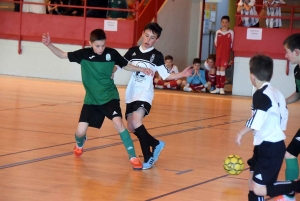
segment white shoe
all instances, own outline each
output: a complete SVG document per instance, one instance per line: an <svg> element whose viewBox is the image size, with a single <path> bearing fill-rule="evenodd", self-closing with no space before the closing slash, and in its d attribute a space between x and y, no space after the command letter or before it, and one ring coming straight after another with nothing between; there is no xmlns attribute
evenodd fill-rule
<svg viewBox="0 0 300 201"><path fill-rule="evenodd" d="M193 90L189 87L186 87L186 85L183 89L183 91L190 92Z"/></svg>
<svg viewBox="0 0 300 201"><path fill-rule="evenodd" d="M224 88L220 88L220 94L225 94Z"/></svg>
<svg viewBox="0 0 300 201"><path fill-rule="evenodd" d="M155 88L159 89L163 89L163 86L159 85L155 85Z"/></svg>
<svg viewBox="0 0 300 201"><path fill-rule="evenodd" d="M220 92L220 90L221 89L217 88L216 89L210 92L210 93L215 94L219 94Z"/></svg>
<svg viewBox="0 0 300 201"><path fill-rule="evenodd" d="M206 92L206 88L204 88L200 91L202 92Z"/></svg>

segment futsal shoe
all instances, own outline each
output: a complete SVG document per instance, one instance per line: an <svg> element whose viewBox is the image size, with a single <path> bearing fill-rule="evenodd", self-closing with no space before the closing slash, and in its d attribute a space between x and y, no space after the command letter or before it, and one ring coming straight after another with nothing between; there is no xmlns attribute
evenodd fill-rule
<svg viewBox="0 0 300 201"><path fill-rule="evenodd" d="M84 139L83 146L82 147L78 147L77 144L77 142L74 148L74 154L76 157L80 157L83 153L83 147L87 139L87 137L86 135Z"/></svg>
<svg viewBox="0 0 300 201"><path fill-rule="evenodd" d="M162 150L163 148L164 150L165 144L163 141L159 140L159 144L154 148L153 155L154 160L153 164L156 163Z"/></svg>
<svg viewBox="0 0 300 201"><path fill-rule="evenodd" d="M218 88L214 89L216 90L210 91L210 93L215 94L219 94L220 93L220 89Z"/></svg>
<svg viewBox="0 0 300 201"><path fill-rule="evenodd" d="M296 201L295 197L291 198L284 195L283 195L276 197L272 200L275 201Z"/></svg>
<svg viewBox="0 0 300 201"><path fill-rule="evenodd" d="M133 168L133 170L142 170L143 168L143 166L139 159L135 157L132 157L130 160L130 162Z"/></svg>
<svg viewBox="0 0 300 201"><path fill-rule="evenodd" d="M154 158L152 157L150 157L148 161L145 163L143 163L143 170L149 169L153 167L154 163Z"/></svg>

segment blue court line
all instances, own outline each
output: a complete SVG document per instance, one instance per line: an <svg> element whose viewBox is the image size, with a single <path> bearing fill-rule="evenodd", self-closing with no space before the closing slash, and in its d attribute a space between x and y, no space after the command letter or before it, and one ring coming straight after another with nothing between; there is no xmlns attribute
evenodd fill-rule
<svg viewBox="0 0 300 201"><path fill-rule="evenodd" d="M206 181L191 185L192 186L188 186L177 190L172 191L168 193L163 194L159 196L154 197L146 200L144 201L149 201L156 200L160 198L165 197L169 195L170 195L186 190L202 185L216 180L224 178L230 176L230 174L225 174L227 175L224 175L217 177L207 180ZM248 170L250 168L246 168L242 171Z"/></svg>
<svg viewBox="0 0 300 201"><path fill-rule="evenodd" d="M74 153L72 152L67 152L65 153L59 154L43 157L29 160L13 163L0 166L0 170L3 169L18 166L42 161L52 159L61 157L71 155ZM199 126L200 127L195 127L193 128L176 131L166 133L155 135L153 136L155 137L159 137L177 134L192 131L202 129L206 128L207 127L203 127ZM105 148L119 145L123 144L122 142L118 142L116 143L115 143L99 146L94 147L85 149L84 151L86 152ZM223 124L218 124L214 126L225 125ZM137 139L136 139L132 141L134 142L139 140Z"/></svg>
<svg viewBox="0 0 300 201"><path fill-rule="evenodd" d="M17 154L22 153L39 150L56 147L62 146L70 144L72 144L75 142L70 142L66 143L55 145L44 147L27 150L23 150L23 151L16 152L0 155L0 157ZM155 127L147 129L148 130L157 129L155 128L160 128L177 125L194 122L201 121L205 120L218 118L226 116L229 116L227 115L224 115L220 116L209 118L202 119L185 122L175 124L171 124L163 126ZM114 137L120 135L118 134L111 134L111 135L95 137L93 138L89 138L89 141L103 138ZM15 129L11 128L3 128L1 129L18 130L35 132L48 133L53 134L53 132L38 131L32 130ZM58 133L54 133L54 134L71 135L71 134ZM232 123L237 122L234 119ZM217 126L221 125L220 124L216 125L215 126ZM158 135L157 135L153 137L158 137ZM242 121L246 121L244 120L239 120ZM214 126L210 126L210 127L214 127Z"/></svg>
<svg viewBox="0 0 300 201"><path fill-rule="evenodd" d="M202 182L189 186L173 191L170 192L159 196L155 197L145 200L145 201L149 201L156 200L160 198L165 197L169 195L170 195L186 190L202 185L216 180L227 177L228 176L230 175L227 174L225 175L221 175L223 176L216 177L212 179L207 180L203 182Z"/></svg>

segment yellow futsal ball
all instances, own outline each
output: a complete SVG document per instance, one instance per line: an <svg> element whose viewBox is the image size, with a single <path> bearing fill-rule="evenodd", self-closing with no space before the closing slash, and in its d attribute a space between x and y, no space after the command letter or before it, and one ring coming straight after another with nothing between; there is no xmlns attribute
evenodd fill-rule
<svg viewBox="0 0 300 201"><path fill-rule="evenodd" d="M225 158L223 166L225 171L229 174L233 175L237 175L241 173L242 172L244 168L244 164L242 158L240 156L236 155L229 155L229 156Z"/></svg>

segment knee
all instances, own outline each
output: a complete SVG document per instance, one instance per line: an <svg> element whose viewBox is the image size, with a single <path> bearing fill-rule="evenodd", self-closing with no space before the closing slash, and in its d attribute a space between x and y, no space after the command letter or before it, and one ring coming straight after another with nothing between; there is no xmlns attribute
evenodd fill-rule
<svg viewBox="0 0 300 201"><path fill-rule="evenodd" d="M127 128L129 131L130 132L134 133L135 131L135 130L132 124L128 122L127 124Z"/></svg>
<svg viewBox="0 0 300 201"><path fill-rule="evenodd" d="M253 182L252 183L252 187L254 194L256 194L258 196L264 196L267 194L263 191L266 191L264 190L265 186L263 185L258 185Z"/></svg>
<svg viewBox="0 0 300 201"><path fill-rule="evenodd" d="M132 123L131 121L133 129L137 128L142 125L142 123L139 117L138 117L134 115L133 115L132 119Z"/></svg>
<svg viewBox="0 0 300 201"><path fill-rule="evenodd" d="M123 123L121 118L117 118L119 119L114 119L113 121L115 129L119 132L123 132L125 128L124 124Z"/></svg>
<svg viewBox="0 0 300 201"><path fill-rule="evenodd" d="M181 85L182 83L182 81L181 80L177 80L177 85Z"/></svg>

